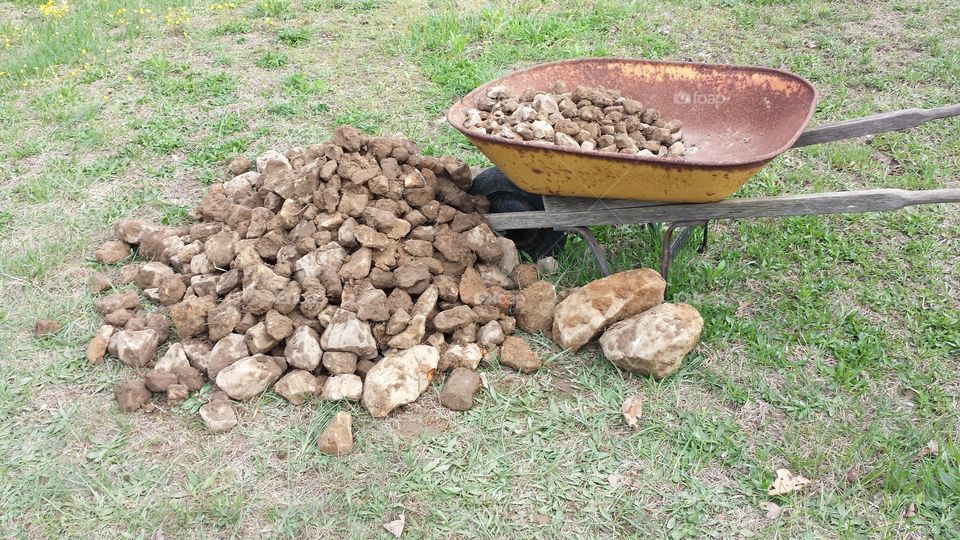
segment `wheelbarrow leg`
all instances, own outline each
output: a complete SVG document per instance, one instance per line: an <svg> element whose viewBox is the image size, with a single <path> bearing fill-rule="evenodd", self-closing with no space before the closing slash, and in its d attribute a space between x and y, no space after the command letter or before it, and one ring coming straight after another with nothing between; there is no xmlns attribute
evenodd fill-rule
<svg viewBox="0 0 960 540"><path fill-rule="evenodd" d="M700 245L698 248L698 253L704 253L708 245L708 221L697 221L693 222L679 222L671 223L666 229L663 235L663 243L660 273L664 280L668 281L670 267L676 255L686 243L693 228L697 226L703 226L703 237ZM679 227L680 231L676 238L674 238L674 233Z"/></svg>
<svg viewBox="0 0 960 540"><path fill-rule="evenodd" d="M563 231L576 233L584 239L597 262L599 266L601 273L604 277L611 275L612 271L607 260L606 261L604 250L590 229L584 226L573 226L571 227L556 227L553 229Z"/></svg>

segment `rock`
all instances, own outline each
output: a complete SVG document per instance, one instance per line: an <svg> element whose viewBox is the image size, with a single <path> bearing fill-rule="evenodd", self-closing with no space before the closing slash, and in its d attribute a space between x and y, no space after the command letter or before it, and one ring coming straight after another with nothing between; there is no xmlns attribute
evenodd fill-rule
<svg viewBox="0 0 960 540"><path fill-rule="evenodd" d="M204 378L200 371L189 365L184 366L178 366L174 372L177 376L179 383L187 387L188 391L196 391L201 389L204 384Z"/></svg>
<svg viewBox="0 0 960 540"><path fill-rule="evenodd" d="M199 414L204 423L209 430L214 433L224 433L229 431L238 424L238 420L234 408L229 400L212 400L199 408Z"/></svg>
<svg viewBox="0 0 960 540"><path fill-rule="evenodd" d="M497 239L500 245L502 256L498 264L501 270L507 275L511 275L515 267L520 264L520 258L518 250L512 240L506 237L498 237Z"/></svg>
<svg viewBox="0 0 960 540"><path fill-rule="evenodd" d="M426 345L416 345L408 349L389 353L372 367L366 375L361 404L369 411L372 416L380 418L385 417L395 408L412 402L418 398L428 386L439 363L439 354L436 348Z"/></svg>
<svg viewBox="0 0 960 540"><path fill-rule="evenodd" d="M248 329L245 335L245 340L247 347L251 354L257 354L267 352L278 344L278 340L270 335L267 330L266 323L261 321Z"/></svg>
<svg viewBox="0 0 960 540"><path fill-rule="evenodd" d="M316 394L318 390L318 381L316 377L308 371L300 369L294 369L278 380L274 385L274 391L281 396L294 405L301 405L307 398Z"/></svg>
<svg viewBox="0 0 960 540"><path fill-rule="evenodd" d="M525 263L516 265L511 273L511 278L516 284L521 289L539 281L539 274L537 268L537 266L531 263Z"/></svg>
<svg viewBox="0 0 960 540"><path fill-rule="evenodd" d="M181 301L186 291L186 286L183 280L176 276L169 276L162 281L157 289L157 300L164 305L170 305L175 304Z"/></svg>
<svg viewBox="0 0 960 540"><path fill-rule="evenodd" d="M466 344L458 344L450 346L442 355L438 367L438 371L446 371L452 368L463 367L472 370L476 370L483 356L483 352L477 343L468 343Z"/></svg>
<svg viewBox="0 0 960 540"><path fill-rule="evenodd" d="M492 348L502 343L505 338L505 334L499 322L494 320L487 323L479 329L477 337L477 343L484 348Z"/></svg>
<svg viewBox="0 0 960 540"><path fill-rule="evenodd" d="M354 443L352 432L352 417L348 412L342 411L336 414L334 418L320 434L317 441L318 448L321 452L329 455L338 456L346 455L352 451Z"/></svg>
<svg viewBox="0 0 960 540"><path fill-rule="evenodd" d="M95 252L95 257L98 262L111 265L119 263L130 256L130 246L122 241L116 240L114 241L108 241L103 244Z"/></svg>
<svg viewBox="0 0 960 540"><path fill-rule="evenodd" d="M146 263L139 268L135 281L141 289L156 288L160 287L161 283L166 279L174 276L173 270L168 266L160 262L152 261Z"/></svg>
<svg viewBox="0 0 960 540"><path fill-rule="evenodd" d="M441 312L434 317L433 324L434 328L441 332L448 333L472 323L476 322L478 318L476 313L468 306L460 305Z"/></svg>
<svg viewBox="0 0 960 540"><path fill-rule="evenodd" d="M107 314L104 318L104 322L115 327L125 327L132 317L133 319L133 314L131 311L124 309L118 310Z"/></svg>
<svg viewBox="0 0 960 540"><path fill-rule="evenodd" d="M387 343L389 347L396 349L408 349L421 343L426 332L426 322L427 314L414 314L411 318L406 328L401 332L391 338Z"/></svg>
<svg viewBox="0 0 960 540"><path fill-rule="evenodd" d="M145 386L152 392L166 392L168 388L172 385L178 384L178 377L173 373L165 371L158 371L154 369L147 373L144 379Z"/></svg>
<svg viewBox="0 0 960 540"><path fill-rule="evenodd" d="M115 389L115 397L122 412L132 412L137 410L146 403L151 398L151 393L147 388L142 380L128 379L119 383Z"/></svg>
<svg viewBox="0 0 960 540"><path fill-rule="evenodd" d="M228 168L233 175L240 175L250 170L255 165L250 158L244 155L239 155L231 161Z"/></svg>
<svg viewBox="0 0 960 540"><path fill-rule="evenodd" d="M95 308L100 314L105 315L123 309L132 311L136 309L140 306L139 298L136 293L118 293L101 298L95 301Z"/></svg>
<svg viewBox="0 0 960 540"><path fill-rule="evenodd" d="M621 369L660 379L675 372L680 366L683 358L697 343L703 327L703 319L695 308L687 304L674 304L664 303L612 325L600 339L600 344L606 358Z"/></svg>
<svg viewBox="0 0 960 540"><path fill-rule="evenodd" d="M356 315L345 310L338 309L336 313L323 333L320 342L321 348L325 351L338 351L351 352L362 358L373 358L379 353L376 342L367 323L359 320Z"/></svg>
<svg viewBox="0 0 960 540"><path fill-rule="evenodd" d="M179 303L174 305L170 309L170 317L177 332L181 339L196 336L207 331L207 320L208 312L216 306L212 297L202 297L190 296Z"/></svg>
<svg viewBox="0 0 960 540"><path fill-rule="evenodd" d="M150 329L142 330L124 330L113 335L111 342L115 345L118 357L122 363L131 367L145 367L155 359L160 336L157 331Z"/></svg>
<svg viewBox="0 0 960 540"><path fill-rule="evenodd" d="M482 278L475 268L469 267L462 274L459 285L459 294L461 299L465 304L473 306L483 304L489 296L489 293L483 282Z"/></svg>
<svg viewBox="0 0 960 540"><path fill-rule="evenodd" d="M190 367L190 363L186 356L181 343L174 343L169 347L165 353L157 362L153 368L157 371L161 371L173 373L179 368L184 367Z"/></svg>
<svg viewBox="0 0 960 540"><path fill-rule="evenodd" d="M561 347L575 352L604 328L616 322L644 311L663 302L666 283L655 270L648 269L637 269L611 275L588 284L568 296L556 306L553 324L553 339Z"/></svg>
<svg viewBox="0 0 960 540"><path fill-rule="evenodd" d="M550 331L553 321L554 311L557 300L556 288L554 284L544 281L538 281L521 290L517 299L516 310L517 325L526 332L535 333Z"/></svg>
<svg viewBox="0 0 960 540"><path fill-rule="evenodd" d="M320 364L323 352L319 342L319 336L316 331L307 326L298 326L287 340L284 351L284 355L291 366L302 370L311 371L315 370Z"/></svg>
<svg viewBox="0 0 960 540"><path fill-rule="evenodd" d="M470 369L458 367L448 376L440 395L440 399L441 405L451 410L464 411L468 410L472 407L474 395L480 387L481 381L479 375Z"/></svg>
<svg viewBox="0 0 960 540"><path fill-rule="evenodd" d="M243 358L221 370L216 377L216 384L221 389L231 398L242 401L248 400L258 395L272 386L282 375L282 371L275 361L269 356L259 354Z"/></svg>
<svg viewBox="0 0 960 540"><path fill-rule="evenodd" d="M558 270L559 266L555 258L548 256L538 260L536 264L537 269L541 275L548 276L555 274Z"/></svg>
<svg viewBox="0 0 960 540"><path fill-rule="evenodd" d="M207 375L211 380L215 380L220 371L237 361L249 355L249 352L244 335L234 333L226 336L217 342L206 357L206 371Z"/></svg>
<svg viewBox="0 0 960 540"><path fill-rule="evenodd" d="M87 283L88 290L93 294L98 294L113 287L111 280L105 275L99 272L93 272L89 277Z"/></svg>
<svg viewBox="0 0 960 540"><path fill-rule="evenodd" d="M334 351L328 351L323 354L322 362L327 371L334 375L352 374L356 371L358 359L356 354L350 352Z"/></svg>
<svg viewBox="0 0 960 540"><path fill-rule="evenodd" d="M189 396L189 391L188 387L182 384L172 384L167 388L166 397L168 404L172 406L182 404Z"/></svg>
<svg viewBox="0 0 960 540"><path fill-rule="evenodd" d="M528 373L535 371L542 366L542 362L526 341L522 338L515 336L510 336L505 339L501 347L500 354L500 360L501 364L505 365L519 372Z"/></svg>
<svg viewBox="0 0 960 540"><path fill-rule="evenodd" d="M235 330L242 317L240 307L238 302L232 301L218 304L208 311L207 320L207 328L209 339L214 342L218 341Z"/></svg>
<svg viewBox="0 0 960 540"><path fill-rule="evenodd" d="M359 376L352 374L335 375L328 378L323 386L321 394L321 399L334 401L339 400L360 401L363 390L363 382Z"/></svg>
<svg viewBox="0 0 960 540"><path fill-rule="evenodd" d="M88 344L87 353L88 362L95 365L102 363L104 359L112 335L114 331L113 327L109 325L102 325Z"/></svg>
<svg viewBox="0 0 960 540"><path fill-rule="evenodd" d="M502 258L503 254L500 242L497 236L485 222L461 234L467 246L482 260L489 263L496 263Z"/></svg>
<svg viewBox="0 0 960 540"><path fill-rule="evenodd" d="M40 319L35 322L34 329L34 333L36 337L43 337L52 335L60 331L62 325L59 321L51 319Z"/></svg>
<svg viewBox="0 0 960 540"><path fill-rule="evenodd" d="M285 316L275 310L271 310L266 313L264 321L266 332L275 340L282 340L289 336L293 333L293 324L290 318Z"/></svg>

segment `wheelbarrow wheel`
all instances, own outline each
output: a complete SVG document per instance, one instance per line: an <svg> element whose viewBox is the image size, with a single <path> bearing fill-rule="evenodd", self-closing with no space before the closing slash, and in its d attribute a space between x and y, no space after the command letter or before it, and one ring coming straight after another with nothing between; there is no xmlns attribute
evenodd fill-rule
<svg viewBox="0 0 960 540"><path fill-rule="evenodd" d="M545 210L542 196L525 192L514 184L509 179L500 169L494 167L485 170L476 176L469 190L469 194L485 196L490 202L489 213L503 213L537 211ZM534 260L554 255L564 248L566 233L549 228L539 228L537 229L520 229L506 231L503 235L513 240L519 250L525 252Z"/></svg>

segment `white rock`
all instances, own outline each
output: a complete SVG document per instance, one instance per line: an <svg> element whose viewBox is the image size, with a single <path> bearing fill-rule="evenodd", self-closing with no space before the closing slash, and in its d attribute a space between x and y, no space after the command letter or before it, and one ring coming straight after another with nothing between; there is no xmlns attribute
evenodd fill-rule
<svg viewBox="0 0 960 540"><path fill-rule="evenodd" d="M368 323L359 320L355 314L341 309L332 318L321 336L320 345L324 351L342 351L355 353L361 359L368 359L376 357L378 353L377 345Z"/></svg>
<svg viewBox="0 0 960 540"><path fill-rule="evenodd" d="M318 390L319 382L317 378L308 371L300 369L294 369L278 380L274 385L274 391L291 403L295 405L300 405L309 397L316 394Z"/></svg>
<svg viewBox="0 0 960 540"><path fill-rule="evenodd" d="M216 401L212 401L199 408L199 415L209 430L215 433L223 433L229 431L236 426L238 422L236 414L231 403L227 400L220 400Z"/></svg>
<svg viewBox="0 0 960 540"><path fill-rule="evenodd" d="M367 374L364 384L361 404L375 417L384 417L397 407L413 402L426 390L439 363L439 354L436 348L426 345L417 345L408 349L390 353L374 365Z"/></svg>
<svg viewBox="0 0 960 540"><path fill-rule="evenodd" d="M216 377L216 384L221 389L231 398L243 401L251 399L271 387L282 375L281 369L271 357L260 354L241 359L221 370Z"/></svg>
<svg viewBox="0 0 960 540"><path fill-rule="evenodd" d="M168 349L164 355L155 364L154 369L158 371L174 372L181 367L189 367L190 363L185 353L181 343L173 343Z"/></svg>
<svg viewBox="0 0 960 540"><path fill-rule="evenodd" d="M324 384L321 394L321 399L334 401L339 400L360 401L363 391L363 382L361 378L354 374L344 374L329 377Z"/></svg>
<svg viewBox="0 0 960 540"><path fill-rule="evenodd" d="M321 361L323 352L319 342L319 336L316 331L307 326L300 326L296 328L291 336L287 338L284 351L284 355L291 366L308 371L312 371L318 367Z"/></svg>

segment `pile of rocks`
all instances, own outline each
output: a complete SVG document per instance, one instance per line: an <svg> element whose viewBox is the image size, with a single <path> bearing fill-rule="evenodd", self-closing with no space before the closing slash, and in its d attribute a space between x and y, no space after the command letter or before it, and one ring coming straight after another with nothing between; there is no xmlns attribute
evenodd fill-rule
<svg viewBox="0 0 960 540"><path fill-rule="evenodd" d="M550 93L529 89L517 96L505 86L495 86L479 99L476 108L467 110L464 127L469 130L514 140L538 142L565 147L635 155L681 157L687 152L682 141L682 121L675 119L665 119L656 108L645 108L639 101L622 96L619 91L596 87L579 87L569 93L564 84L558 80Z"/></svg>
<svg viewBox="0 0 960 540"><path fill-rule="evenodd" d="M145 263L122 266L120 284L135 283L150 302L143 302L137 292L116 292L107 276L96 274L89 281L104 322L88 346L88 360L99 364L107 354L134 368L150 368L142 378L122 381L114 392L122 410L133 411L146 406L155 392L174 405L212 380L216 391L199 413L211 431L227 431L238 422L230 400L248 400L271 388L295 405L316 394L323 399L359 401L374 417L384 417L396 408L417 399L438 371L450 371L440 402L453 409L469 409L480 383L475 371L482 360L498 356L502 364L522 372L537 370L542 362L523 339L510 337L517 325L530 332L549 331L556 298L554 285L539 280L535 266L521 263L512 241L496 236L481 216L488 201L465 192L473 180L469 167L458 159L421 156L415 143L402 137L369 137L350 126L340 126L327 143L232 162L230 179L211 188L195 211L198 222L184 227L167 227L128 219L115 223L115 238L98 248L95 258L106 264L121 263L136 253ZM338 433L350 432L350 420L341 418L331 427ZM178 337L157 360L158 348L171 338L170 322ZM331 453L343 453L344 442L328 444ZM169 316L149 308L153 303L169 307Z"/></svg>

